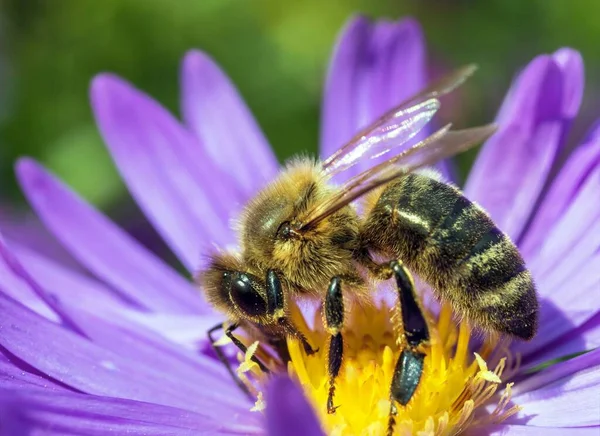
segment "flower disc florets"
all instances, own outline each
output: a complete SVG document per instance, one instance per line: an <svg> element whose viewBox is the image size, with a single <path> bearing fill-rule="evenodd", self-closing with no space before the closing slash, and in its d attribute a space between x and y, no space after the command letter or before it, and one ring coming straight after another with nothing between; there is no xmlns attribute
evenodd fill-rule
<svg viewBox="0 0 600 436"><path fill-rule="evenodd" d="M404 346L402 332L397 309L384 303L376 305L352 305L348 311L348 321L344 329L344 362L336 382L335 401L337 408L334 414L328 413L326 405L330 379L327 372L329 335L323 328L320 311L309 324L299 311L294 311L293 318L310 342L319 348L316 353L308 356L299 340L288 339L288 348L291 359L286 368L280 365L278 371L287 373L299 382L320 418L324 429L331 435L371 435L386 434L389 428L390 410L395 411L393 428L396 435L458 435L469 427L500 422L520 410L519 406L510 404L512 382L504 385L519 365L510 354L505 342L489 338L474 353L469 346L473 331L466 320L458 323L452 318L452 307L444 305L437 316L428 310L431 340L424 348L426 354L423 373L416 392L406 407L397 404L391 409L390 385L397 360ZM251 386L258 399L253 410L262 410L265 406L261 390L268 378L249 358L260 350L258 342L254 342L246 353L237 372L249 383L248 374L259 383ZM483 408L498 390L504 388L503 392L495 398L496 406L493 410ZM489 369L487 361L493 364L493 370Z"/></svg>

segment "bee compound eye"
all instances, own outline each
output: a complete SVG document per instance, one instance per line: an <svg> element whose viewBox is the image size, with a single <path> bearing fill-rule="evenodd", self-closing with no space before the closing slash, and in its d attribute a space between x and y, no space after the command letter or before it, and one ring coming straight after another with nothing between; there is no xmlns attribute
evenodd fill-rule
<svg viewBox="0 0 600 436"><path fill-rule="evenodd" d="M231 277L229 293L232 301L241 311L250 316L257 316L264 315L267 310L267 305L265 300L257 291L253 283L256 283L256 279L254 279L248 274L241 273Z"/></svg>

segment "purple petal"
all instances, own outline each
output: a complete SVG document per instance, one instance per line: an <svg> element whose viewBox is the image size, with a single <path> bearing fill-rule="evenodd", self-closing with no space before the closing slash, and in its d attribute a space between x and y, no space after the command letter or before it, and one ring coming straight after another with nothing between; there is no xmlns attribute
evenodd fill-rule
<svg viewBox="0 0 600 436"><path fill-rule="evenodd" d="M45 261L45 266L43 258L29 255L32 264L46 267L49 272L42 269L43 273L35 278L30 273L29 268L25 268L20 260L0 235L0 288L7 289L19 284L19 289L33 293L60 317L63 326L81 334L85 334L85 327L98 316L113 323L118 321L127 322L120 313L126 308L132 311L133 307L115 298L111 299L108 290L101 290L95 293L101 286L90 286L93 282L68 271L61 271L62 267L58 265L54 265L49 261ZM118 343L121 337L108 341L111 346ZM105 335L107 328L103 327L99 330ZM80 298L86 292L92 294ZM81 300L85 301L89 304L82 304ZM124 352L131 351L128 347ZM45 283L44 287L39 283Z"/></svg>
<svg viewBox="0 0 600 436"><path fill-rule="evenodd" d="M73 321L69 315L63 308L56 296L49 292L38 284L23 267L21 263L10 250L6 244L2 235L0 235L0 262L4 273L2 279L12 275L11 279L15 281L20 280L24 283L49 307L59 316L62 326L76 332L81 332L76 322ZM2 286L10 286L11 280L6 283L2 282Z"/></svg>
<svg viewBox="0 0 600 436"><path fill-rule="evenodd" d="M18 277L13 274L5 263L0 261L0 286L6 294L18 301L30 309L49 320L56 322L60 320L59 315L46 304L40 296Z"/></svg>
<svg viewBox="0 0 600 436"><path fill-rule="evenodd" d="M600 350L572 359L576 362L569 361L554 365L528 380L517 385L512 398L515 404L519 404L523 409L519 414L509 419L507 423L521 423L525 422L529 425L543 427L571 427L600 426L600 403L598 395L600 387Z"/></svg>
<svg viewBox="0 0 600 436"><path fill-rule="evenodd" d="M553 228L566 212L573 201L580 195L582 190L590 180L591 174L600 162L600 120L591 130L586 139L580 146L575 149L552 183L529 228L520 245L521 251L526 258L534 256L540 249L542 245L547 239L549 229ZM597 209L592 202L590 206L590 213ZM556 257L562 257L561 253L556 253Z"/></svg>
<svg viewBox="0 0 600 436"><path fill-rule="evenodd" d="M20 245L54 260L56 262L71 269L81 271L81 267L48 230L39 219L36 215L29 211L25 212L18 212L6 207L0 214L0 229L9 241L16 241Z"/></svg>
<svg viewBox="0 0 600 436"><path fill-rule="evenodd" d="M539 289L544 291L545 297L541 298L539 329L533 340L527 343L521 342L514 344L513 350L522 353L524 362L531 363L538 362L543 354L547 358L560 357L564 354L558 349L552 350L551 344L557 345L562 342L566 341L570 342L571 352L577 352L586 350L599 340L592 334L588 335L587 328L594 328L595 323L591 322L600 312L598 306L597 294L600 287L600 278L597 273L600 266L600 253L594 259L590 259L569 278L546 290L542 284Z"/></svg>
<svg viewBox="0 0 600 436"><path fill-rule="evenodd" d="M300 388L289 379L290 378L275 378L271 383L268 391L267 400L267 422L268 434L271 436L319 436L324 435L317 418L314 412L304 396Z"/></svg>
<svg viewBox="0 0 600 436"><path fill-rule="evenodd" d="M4 350L0 350L0 385L6 389L34 389L38 388L42 390L47 390L52 392L69 390L67 387L49 378Z"/></svg>
<svg viewBox="0 0 600 436"><path fill-rule="evenodd" d="M586 265L589 261L593 260L600 247L600 205L597 200L600 192L600 166L592 171L585 179L577 194L571 199L570 203L552 228L546 229L546 237L542 246L527 259L529 267L537 274L538 280L542 280L555 289L565 281L569 276ZM568 252L570 256L563 256Z"/></svg>
<svg viewBox="0 0 600 436"><path fill-rule="evenodd" d="M20 161L17 166L17 174L24 193L41 218L57 237L83 265L120 291L125 296L139 305L155 311L196 312L207 312L207 307L187 282L98 212L84 202L35 162L27 159Z"/></svg>
<svg viewBox="0 0 600 436"><path fill-rule="evenodd" d="M323 158L327 157L349 140L361 129L373 122L386 111L399 104L423 88L427 80L425 47L423 35L419 25L414 19L405 19L398 22L381 21L373 24L363 17L357 17L349 22L342 32L331 61L325 87L322 116L321 149L320 153ZM344 172L348 177L361 171L374 164L371 160ZM422 139L425 132L417 136Z"/></svg>
<svg viewBox="0 0 600 436"><path fill-rule="evenodd" d="M85 393L144 401L177 407L195 411L208 408L223 407L241 413L247 410L248 404L246 400L220 367L209 368L207 359L203 371L198 371L198 381L190 383L186 378L172 372L150 367L142 361L134 360L98 346L82 337L46 320L0 292L0 315L2 334L0 338L0 345L14 356L52 379ZM218 365L215 361L212 365Z"/></svg>
<svg viewBox="0 0 600 436"><path fill-rule="evenodd" d="M563 91L563 110L566 117L572 119L576 117L583 97L584 71L583 59L578 51L568 48L563 48L558 50L552 55L553 59L560 67L565 77Z"/></svg>
<svg viewBox="0 0 600 436"><path fill-rule="evenodd" d="M583 354L574 358L554 364L518 383L513 390L513 395L518 395L523 394L537 390L559 380L572 376L577 373L595 367L600 366L600 349L596 349Z"/></svg>
<svg viewBox="0 0 600 436"><path fill-rule="evenodd" d="M556 340L545 344L541 349L537 349L532 352L527 354L523 360L526 367L535 365L558 358L578 353L584 350L590 350L600 347L600 311L594 316L577 328L569 330Z"/></svg>
<svg viewBox="0 0 600 436"><path fill-rule="evenodd" d="M469 176L465 190L468 197L478 202L488 211L499 227L509 234L514 240L518 241L544 184L550 169L558 153L564 145L564 138L579 104L583 82L583 73L579 54L571 50L562 50L551 56L540 56L533 60L519 76L506 97L497 119L499 130L484 146Z"/></svg>
<svg viewBox="0 0 600 436"><path fill-rule="evenodd" d="M535 339L526 346L516 346L526 353L531 353L585 323L598 312L597 292L600 287L600 205L597 198L600 193L600 167L595 166L588 155L588 150L585 146L569 161L559 176L546 201L566 204L553 220L553 227L543 229L543 238L537 244L537 248L530 248L526 253L526 260L536 282L541 300L540 317L540 329ZM573 185L573 179L578 185L568 200L562 200L559 196L560 184L566 188ZM552 215L551 206L542 206L540 220ZM582 176L574 172L573 168L585 169L578 165L583 161L587 170ZM596 154L600 154L600 142L595 142ZM542 231L538 226L538 232Z"/></svg>
<svg viewBox="0 0 600 436"><path fill-rule="evenodd" d="M92 279L79 273L68 269L27 249L11 243L10 248L35 281L44 285L53 300L68 304L69 308L81 310L87 314L92 307L94 313L92 317L99 316L114 323L126 323L128 329L142 333L142 326L169 340L162 344L171 347L170 341L194 350L207 340L206 331L224 319L221 315L193 315L140 312L115 295L113 291ZM38 313L53 321L59 321L59 317L24 281L12 272L5 262L0 262L0 286L7 294ZM87 315L83 315L83 322L87 321Z"/></svg>
<svg viewBox="0 0 600 436"><path fill-rule="evenodd" d="M0 419L2 423L0 434L13 436L26 434L45 435L58 435L103 436L109 434L148 435L165 435L216 434L257 434L262 429L255 425L247 425L240 421L240 416L230 415L225 419L219 419L223 412L213 409L197 412L192 412L176 408L128 400L92 396L73 393L52 394L36 391L22 391L18 392L0 391Z"/></svg>
<svg viewBox="0 0 600 436"><path fill-rule="evenodd" d="M183 117L187 126L196 134L209 156L248 198L278 173L279 165L270 146L246 105L231 82L210 57L200 51L191 51L185 56L181 70L182 93L181 97Z"/></svg>
<svg viewBox="0 0 600 436"><path fill-rule="evenodd" d="M527 425L496 425L494 426L488 426L484 428L476 428L466 433L469 436L480 436L484 435L497 436L537 436L541 435L546 436L564 436L568 435L585 436L597 436L600 430L599 427L578 427L568 428L560 427L556 428L544 427L539 427Z"/></svg>
<svg viewBox="0 0 600 436"><path fill-rule="evenodd" d="M28 270L38 283L44 283L52 293L62 300L68 301L74 307L88 308L93 307L96 313L102 313L113 312L127 308L131 309L138 306L131 304L125 299L117 294L113 289L108 287L88 276L57 263L37 253L9 241L10 249L21 263L27 266ZM24 301L18 296L14 296L9 290L9 283L4 286L9 295L21 302ZM3 283L11 278L12 274L0 274ZM0 268L5 268L5 264L0 261ZM26 291L31 292L28 286Z"/></svg>
<svg viewBox="0 0 600 436"><path fill-rule="evenodd" d="M197 379L197 374L211 372L219 376L214 370L216 362L210 361L206 362L198 356L133 322L114 310L107 313L100 310L95 306L79 307L72 304L73 298L66 297L61 299L56 293L50 292L36 280L10 252L7 247L0 238L0 263L7 267L4 276L13 276L22 280L62 318L64 325L90 339L96 344L124 357L143 362L156 370L175 373L192 383L201 384L203 379ZM49 287L53 286L53 282L46 282ZM209 328L205 328L202 333L206 332Z"/></svg>
<svg viewBox="0 0 600 436"><path fill-rule="evenodd" d="M123 316L131 320L136 324L140 325L159 334L171 342L192 350L196 350L200 347L209 346L207 335L208 330L218 324L223 322L224 317L218 314L210 315L159 314L136 311L124 312Z"/></svg>
<svg viewBox="0 0 600 436"><path fill-rule="evenodd" d="M236 190L214 165L194 137L179 124L167 111L150 98L115 76L105 74L96 77L92 83L91 92L92 105L99 128L115 162L130 191L148 218L190 271L196 271L200 264L203 251L213 242L222 246L233 242L233 235L229 228L229 207L223 198L235 202Z"/></svg>

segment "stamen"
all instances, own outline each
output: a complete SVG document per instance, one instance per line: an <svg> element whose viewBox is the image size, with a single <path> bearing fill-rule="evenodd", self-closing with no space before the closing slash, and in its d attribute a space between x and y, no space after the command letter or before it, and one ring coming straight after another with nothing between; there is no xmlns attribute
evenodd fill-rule
<svg viewBox="0 0 600 436"><path fill-rule="evenodd" d="M483 359L478 353L474 353L476 361L479 367L479 371L476 376L476 379L479 378L492 383L501 383L501 380L496 372L489 371L486 363Z"/></svg>
<svg viewBox="0 0 600 436"><path fill-rule="evenodd" d="M257 397L257 399L254 406L250 409L250 411L255 412L261 412L265 410L266 408L266 402L264 401L263 394L262 392L258 392Z"/></svg>
<svg viewBox="0 0 600 436"><path fill-rule="evenodd" d="M309 356L299 340L288 338L288 349L291 360L284 366L271 359L269 366L273 373L286 372L300 383L322 422L323 427L329 435L372 434L386 434L390 410L394 410L394 435L442 436L459 434L471 427L501 422L521 410L519 406L511 404L512 383L507 384L501 394L497 393L507 375L514 374L520 362L520 356L510 354L507 341L490 338L474 353L469 348L472 331L467 321L457 323L453 320L451 307L445 304L437 317L430 313L426 313L431 339L422 351L425 355L422 375L415 393L406 406L390 403L390 385L397 360L404 346L402 330L398 331L397 310L385 305L378 306L351 306L347 311L347 322L342 332L344 339L344 358L341 370L336 380L335 413L329 414L326 407L329 384L327 362L329 333L323 328L320 313L316 313L311 329L297 308L292 309L291 319L313 347L319 350ZM244 355L240 355L240 366L237 373L257 399L252 411L263 411L266 405L261 392L268 378L252 360L252 356L270 356L254 341ZM495 397L496 407L491 413L482 406L494 401Z"/></svg>
<svg viewBox="0 0 600 436"><path fill-rule="evenodd" d="M255 341L248 347L244 355L243 360L237 370L238 375L251 371L259 367L255 362L251 360L256 352L259 345L259 341Z"/></svg>

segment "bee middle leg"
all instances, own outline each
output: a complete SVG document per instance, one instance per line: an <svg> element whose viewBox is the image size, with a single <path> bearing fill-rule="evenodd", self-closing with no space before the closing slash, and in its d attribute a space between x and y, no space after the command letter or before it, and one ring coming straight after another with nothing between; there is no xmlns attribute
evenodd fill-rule
<svg viewBox="0 0 600 436"><path fill-rule="evenodd" d="M416 299L414 285L411 275L401 262L392 261L389 265L395 279L398 289L401 308L401 314L406 346L402 351L395 366L390 389L390 409L387 434L392 436L395 424L395 416L397 412L395 401L405 407L413 396L421 379L425 355L421 348L429 341L429 332L426 320Z"/></svg>

